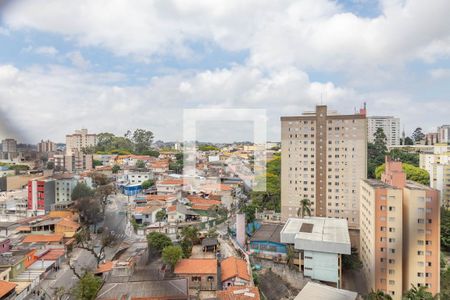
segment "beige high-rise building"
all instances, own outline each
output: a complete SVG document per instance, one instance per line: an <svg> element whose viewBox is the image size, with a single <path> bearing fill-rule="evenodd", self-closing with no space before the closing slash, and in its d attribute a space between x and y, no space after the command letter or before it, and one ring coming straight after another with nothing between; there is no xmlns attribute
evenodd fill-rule
<svg viewBox="0 0 450 300"><path fill-rule="evenodd" d="M405 291L414 286L427 286L433 294L439 293L439 275L440 221L438 191L411 181L406 180L406 176L402 169L402 162L386 159L386 171L382 176L381 181L370 179L361 181L361 204L360 248L359 252L369 290L381 290L391 295L394 300L400 300Z"/></svg>
<svg viewBox="0 0 450 300"><path fill-rule="evenodd" d="M96 134L89 134L87 129L83 129L79 130L76 130L74 134L66 135L66 155L70 155L74 148L80 151L84 148L97 145L96 144Z"/></svg>
<svg viewBox="0 0 450 300"><path fill-rule="evenodd" d="M56 145L55 143L48 140L47 141L41 140L42 141L37 144L37 151L41 153L55 152L56 150Z"/></svg>
<svg viewBox="0 0 450 300"><path fill-rule="evenodd" d="M359 229L359 183L361 179L365 179L367 174L367 123L365 109L361 109L359 113L350 115L340 115L336 112L327 110L327 105L318 105L315 112L307 112L299 116L281 117L281 158L281 212L283 221L296 216L302 199L307 198L312 202L312 215L322 217L344 218L348 220L349 229Z"/></svg>

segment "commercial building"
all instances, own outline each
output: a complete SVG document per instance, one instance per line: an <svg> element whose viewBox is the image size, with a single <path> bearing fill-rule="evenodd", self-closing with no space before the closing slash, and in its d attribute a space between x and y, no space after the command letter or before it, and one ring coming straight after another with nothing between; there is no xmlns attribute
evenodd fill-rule
<svg viewBox="0 0 450 300"><path fill-rule="evenodd" d="M304 275L313 279L335 284L340 289L342 282L342 263L341 254L351 255L351 246L347 220L341 219L314 217L301 219L299 218L289 218L281 231L280 236L281 242L294 245L294 248L299 252L300 270L303 271Z"/></svg>
<svg viewBox="0 0 450 300"><path fill-rule="evenodd" d="M400 145L400 134L401 136L400 127L400 119L390 116L370 116L367 118L368 124L368 142L374 142L375 137L375 133L379 127L380 128L383 129L384 133L386 136L387 147Z"/></svg>
<svg viewBox="0 0 450 300"><path fill-rule="evenodd" d="M425 169L430 175L430 187L439 190L440 194L440 204L445 207L450 208L450 152L447 144L438 144L433 147L433 151L422 153L420 155L420 168Z"/></svg>
<svg viewBox="0 0 450 300"><path fill-rule="evenodd" d="M72 134L66 135L66 152L69 156L73 149L78 149L76 150L80 151L83 149L88 147L95 146L97 141L96 134L89 134L87 129L80 129L82 130L77 130Z"/></svg>
<svg viewBox="0 0 450 300"><path fill-rule="evenodd" d="M359 225L359 181L366 178L367 172L367 122L364 108L359 113L350 115L340 115L332 111L328 111L326 105L319 105L314 112L307 112L300 116L281 117L281 158L281 216L283 221L291 217L296 217L301 200L305 198L310 199L312 206L312 215L322 217L330 217L347 219L350 228L358 229Z"/></svg>
<svg viewBox="0 0 450 300"><path fill-rule="evenodd" d="M37 144L37 151L41 153L43 153L56 152L57 148L55 143L48 140L47 141L41 140L42 141Z"/></svg>
<svg viewBox="0 0 450 300"><path fill-rule="evenodd" d="M360 255L369 290L381 290L391 295L393 299L400 299L404 291L408 290L412 286L425 286L434 294L439 293L440 267L439 263L440 235L440 229L439 192L429 187L407 180L402 168L402 163L398 161L393 161L387 158L385 172L380 180L361 180L361 200Z"/></svg>

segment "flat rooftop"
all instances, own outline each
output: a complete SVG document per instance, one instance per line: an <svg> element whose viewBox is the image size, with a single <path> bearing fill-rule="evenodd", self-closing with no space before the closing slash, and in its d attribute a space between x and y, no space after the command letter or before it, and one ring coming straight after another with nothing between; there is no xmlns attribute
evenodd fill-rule
<svg viewBox="0 0 450 300"><path fill-rule="evenodd" d="M351 254L351 246L347 220L342 219L315 217L311 217L307 218L289 218L280 233L280 238L282 243L294 244L295 248L301 250L345 254Z"/></svg>
<svg viewBox="0 0 450 300"><path fill-rule="evenodd" d="M391 189L395 189L397 188L393 186L379 180L375 179L364 179L363 181L369 185L375 188L382 188Z"/></svg>
<svg viewBox="0 0 450 300"><path fill-rule="evenodd" d="M358 295L356 292L340 289L321 284L310 282L309 281L296 297L294 300L300 300L304 299L313 300L356 300Z"/></svg>
<svg viewBox="0 0 450 300"><path fill-rule="evenodd" d="M260 228L255 231L255 232L250 239L250 241L268 241L278 243L280 243L280 235L282 228L283 230L283 225L281 224L261 224Z"/></svg>

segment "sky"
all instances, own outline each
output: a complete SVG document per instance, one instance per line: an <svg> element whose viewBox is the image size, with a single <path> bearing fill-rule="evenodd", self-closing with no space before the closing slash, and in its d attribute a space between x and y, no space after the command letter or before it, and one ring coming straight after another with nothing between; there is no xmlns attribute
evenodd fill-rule
<svg viewBox="0 0 450 300"><path fill-rule="evenodd" d="M450 0L245 0L77 0L16 0L0 2L0 138L14 137L23 142L34 143L42 139L64 142L65 135L79 128L88 128L90 132L111 132L122 135L129 129L143 128L153 131L156 139L167 141L181 141L183 136L183 116L186 109L224 109L222 116L235 113L235 109L266 109L268 140L280 140L280 116L296 115L313 110L316 104L325 104L343 114L350 114L367 102L368 115L390 115L398 117L408 136L419 125L426 133L450 121ZM197 131L201 140L215 142L227 142L252 139L253 129L250 122L229 122L219 121L201 125Z"/></svg>

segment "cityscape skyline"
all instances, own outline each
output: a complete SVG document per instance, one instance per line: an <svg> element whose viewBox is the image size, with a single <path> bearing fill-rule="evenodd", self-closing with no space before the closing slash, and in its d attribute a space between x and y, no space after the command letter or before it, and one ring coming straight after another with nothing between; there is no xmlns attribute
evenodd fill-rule
<svg viewBox="0 0 450 300"><path fill-rule="evenodd" d="M351 111L367 102L369 115L392 115L401 119L401 127L409 133L419 126L428 132L449 121L446 113L450 108L448 79L450 75L449 47L450 25L445 12L450 9L448 2L440 0L428 5L419 1L307 1L288 1L276 4L270 1L215 3L194 2L190 5L175 1L163 5L151 1L134 4L111 4L108 13L89 1L80 6L56 1L45 2L45 10L38 9L44 4L39 1L5 1L0 8L0 105L0 133L5 132L27 142L37 142L44 127L48 138L56 140L65 136L61 124L71 131L82 126L94 132L111 132L118 134L129 128L148 128L154 132L156 139L181 140L182 108L249 108L268 109L268 140L280 140L279 116L298 114L317 104L326 104L332 109ZM225 134L233 140L245 139L235 135L242 132L238 124ZM121 23L121 30L111 30L117 23ZM218 131L210 130L207 135L214 137ZM195 22L202 18L202 27Z"/></svg>

